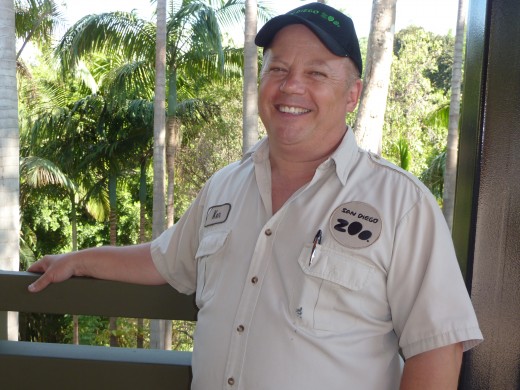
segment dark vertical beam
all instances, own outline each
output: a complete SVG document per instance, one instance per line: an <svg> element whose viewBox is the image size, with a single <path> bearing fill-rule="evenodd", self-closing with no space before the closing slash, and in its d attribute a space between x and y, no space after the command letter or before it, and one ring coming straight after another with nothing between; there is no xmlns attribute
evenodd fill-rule
<svg viewBox="0 0 520 390"><path fill-rule="evenodd" d="M459 147L458 168L453 228L452 233L458 258L469 287L471 286L471 280L474 251L475 223L476 218L481 156L482 131L484 120L484 97L486 85L487 53L487 0L470 0L467 27L466 52L464 71L463 102L461 114L461 129L459 141Z"/></svg>
<svg viewBox="0 0 520 390"><path fill-rule="evenodd" d="M457 190L456 214L457 226L454 233L458 254L462 259L467 259L467 273L471 288L472 298L485 339L484 343L466 354L461 379L461 388L474 390L485 389L520 389L520 162L520 22L520 0L472 0L470 7L462 129L461 128L459 179Z"/></svg>

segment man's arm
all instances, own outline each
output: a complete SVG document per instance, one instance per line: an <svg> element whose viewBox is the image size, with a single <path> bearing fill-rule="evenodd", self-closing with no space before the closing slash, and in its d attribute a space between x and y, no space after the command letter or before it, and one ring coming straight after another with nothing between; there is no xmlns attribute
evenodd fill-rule
<svg viewBox="0 0 520 390"><path fill-rule="evenodd" d="M410 390L414 389L429 390L453 390L457 389L463 350L462 343L457 343L416 355L406 360L401 383L400 390Z"/></svg>
<svg viewBox="0 0 520 390"><path fill-rule="evenodd" d="M29 291L34 292L40 291L52 283L62 282L73 276L84 276L102 279L142 284L155 285L167 283L157 270L152 260L149 243L137 245L120 247L99 247L63 254L45 256L29 267L28 272L44 273L41 277L29 286Z"/></svg>

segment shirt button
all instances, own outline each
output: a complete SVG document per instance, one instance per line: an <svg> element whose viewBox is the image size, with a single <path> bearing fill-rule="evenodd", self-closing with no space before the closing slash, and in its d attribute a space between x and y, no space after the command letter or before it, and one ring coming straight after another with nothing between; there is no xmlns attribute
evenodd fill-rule
<svg viewBox="0 0 520 390"><path fill-rule="evenodd" d="M230 377L227 381L230 386L232 386L236 383L235 382L234 378Z"/></svg>
<svg viewBox="0 0 520 390"><path fill-rule="evenodd" d="M254 284L258 283L258 277L254 276L251 280L252 284Z"/></svg>
<svg viewBox="0 0 520 390"><path fill-rule="evenodd" d="M239 325L237 328L237 331L240 333L244 332L245 328L243 325Z"/></svg>
<svg viewBox="0 0 520 390"><path fill-rule="evenodd" d="M266 229L265 231L265 235L267 236L271 236L272 234L272 233L271 229Z"/></svg>

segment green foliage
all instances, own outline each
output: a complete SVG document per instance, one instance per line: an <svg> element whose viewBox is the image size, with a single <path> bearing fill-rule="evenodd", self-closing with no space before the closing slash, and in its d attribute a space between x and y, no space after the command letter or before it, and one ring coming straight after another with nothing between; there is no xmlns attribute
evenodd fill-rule
<svg viewBox="0 0 520 390"><path fill-rule="evenodd" d="M71 318L67 316L46 314L28 313L19 313L19 337L20 341L48 342L49 343L67 343L68 338L67 331Z"/></svg>
<svg viewBox="0 0 520 390"><path fill-rule="evenodd" d="M183 121L183 143L176 155L176 161L177 169L175 207L177 216L182 215L204 184L214 172L226 165L241 158L242 121L241 80L223 84L209 84L200 92L206 103L212 106L215 111L215 115L210 116L204 121Z"/></svg>
<svg viewBox="0 0 520 390"><path fill-rule="evenodd" d="M432 158L440 153L445 146L447 129L427 122L425 119L430 113L446 103L447 99L446 93L449 89L449 79L447 74L451 72L451 64L449 59L453 51L453 38L436 35L418 27L410 27L397 33L395 39L393 64L385 121L383 140L383 155L398 165L402 164L402 144L406 143L408 150L408 169L417 176L421 176L422 172L428 169L428 165Z"/></svg>
<svg viewBox="0 0 520 390"><path fill-rule="evenodd" d="M428 164L428 168L422 174L420 178L423 183L431 190L433 194L437 199L440 205L442 205L443 194L444 186L444 176L446 164L446 148L443 151L436 155L432 155Z"/></svg>
<svg viewBox="0 0 520 390"><path fill-rule="evenodd" d="M398 157L398 165L405 170L409 170L411 165L411 154L409 149L408 142L404 137L400 137L394 145L394 152Z"/></svg>
<svg viewBox="0 0 520 390"><path fill-rule="evenodd" d="M45 189L33 190L21 206L22 222L22 233L26 244L30 247L26 249L31 255L31 258L36 259L48 253L58 253L71 250L71 232L68 214L70 207L70 203L68 199L59 197L59 192L52 192L50 188ZM23 270L30 264L22 263L20 268Z"/></svg>
<svg viewBox="0 0 520 390"><path fill-rule="evenodd" d="M83 345L106 346L110 346L110 341L109 318L98 316L78 316L79 328L79 344ZM47 342L71 343L73 330L72 325L72 316L68 315L62 316L36 315L37 323L37 330L41 324L50 329L57 329L62 333L58 333L59 337L52 337L51 334L35 334L32 338L23 340L30 340L34 341L43 340ZM172 349L182 351L191 351L193 348L193 335L195 328L195 322L189 321L172 321ZM120 347L127 348L138 348L137 342L140 330L137 325L137 319L131 318L117 318L117 331L114 332L118 339ZM143 348L149 348L150 344L150 340L148 330L150 326L150 320L144 319L144 331L140 334L143 339Z"/></svg>
<svg viewBox="0 0 520 390"><path fill-rule="evenodd" d="M17 57L29 41L40 47L49 47L53 39L53 34L62 21L62 16L56 1L50 0L15 0L14 2L16 15L15 20L16 37L23 41L22 46Z"/></svg>

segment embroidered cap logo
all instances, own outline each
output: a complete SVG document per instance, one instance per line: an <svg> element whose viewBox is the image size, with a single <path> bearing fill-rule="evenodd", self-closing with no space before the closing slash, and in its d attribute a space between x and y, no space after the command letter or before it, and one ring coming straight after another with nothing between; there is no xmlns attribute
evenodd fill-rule
<svg viewBox="0 0 520 390"><path fill-rule="evenodd" d="M306 9L300 9L294 12L292 12L289 14L296 15L300 13L307 13L320 14L321 17L334 25L339 28L341 27L341 23L332 16L326 14L328 13L317 11L319 10L304 8Z"/></svg>

